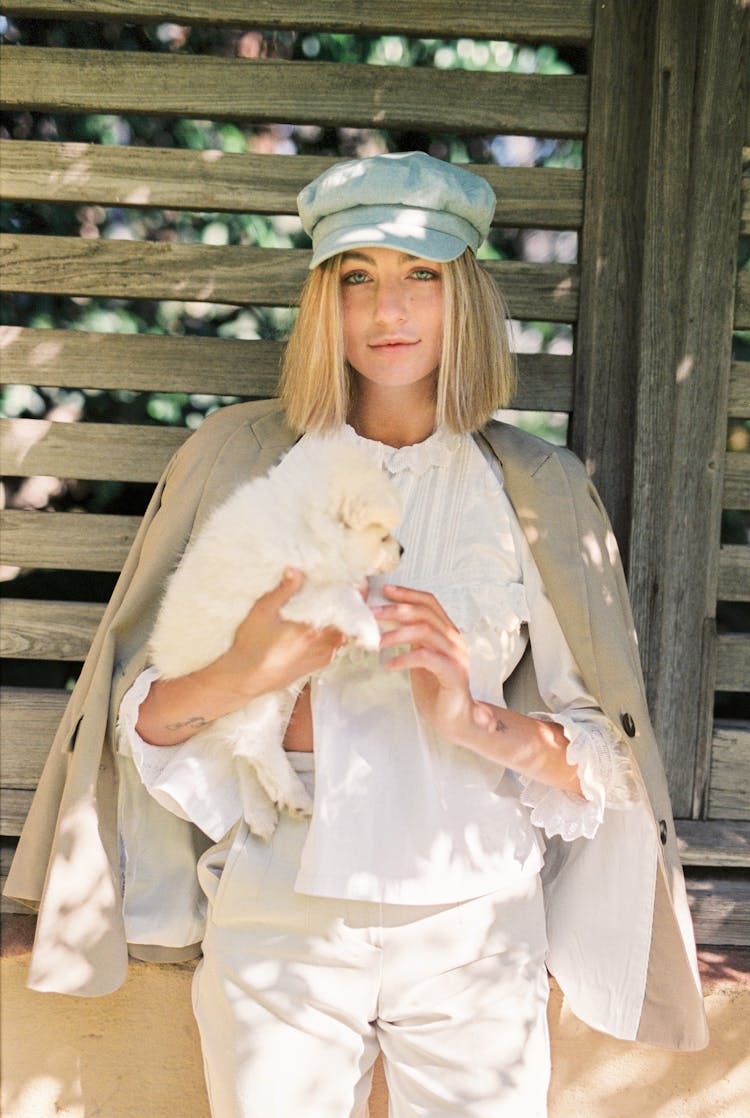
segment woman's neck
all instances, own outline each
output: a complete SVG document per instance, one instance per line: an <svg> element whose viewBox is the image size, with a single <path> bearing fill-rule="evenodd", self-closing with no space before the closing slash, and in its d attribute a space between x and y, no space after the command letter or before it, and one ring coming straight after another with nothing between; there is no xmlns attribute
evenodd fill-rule
<svg viewBox="0 0 750 1118"><path fill-rule="evenodd" d="M434 432L436 420L435 400L431 391L429 395L398 392L382 393L369 391L360 387L356 394L347 420L360 436L395 447L401 447L422 442Z"/></svg>

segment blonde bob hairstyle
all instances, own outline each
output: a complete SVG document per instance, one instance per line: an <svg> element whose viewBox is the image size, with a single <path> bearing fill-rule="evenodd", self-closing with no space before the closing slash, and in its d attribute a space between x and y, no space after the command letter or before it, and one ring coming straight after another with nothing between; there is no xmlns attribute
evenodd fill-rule
<svg viewBox="0 0 750 1118"><path fill-rule="evenodd" d="M444 312L442 349L436 389L436 423L458 433L472 432L483 426L495 409L506 407L516 388L515 364L509 348L506 325L507 311L499 290L468 248L460 258L442 265ZM279 391L291 428L298 431L330 431L346 422L352 401L353 385L352 370L344 355L339 276L341 256L336 256L311 271L303 289L298 316L286 348Z"/></svg>

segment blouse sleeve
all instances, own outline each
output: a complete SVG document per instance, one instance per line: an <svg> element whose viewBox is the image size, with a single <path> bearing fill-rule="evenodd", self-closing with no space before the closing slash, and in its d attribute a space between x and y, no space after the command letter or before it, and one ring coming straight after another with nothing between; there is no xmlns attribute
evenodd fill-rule
<svg viewBox="0 0 750 1118"><path fill-rule="evenodd" d="M180 818L194 823L214 841L219 841L242 814L239 786L230 751L207 747L203 744L194 745L194 737L177 746L154 746L145 741L136 731L140 706L146 698L153 682L161 676L153 667L147 667L137 678L121 702L117 727L118 752L132 759L141 781L148 792L161 806Z"/></svg>
<svg viewBox="0 0 750 1118"><path fill-rule="evenodd" d="M560 724L567 738L566 759L568 764L576 766L583 796L554 788L527 777L520 777L522 802L531 809L531 821L549 836L559 835L567 842L580 837L593 838L604 816L605 808L623 809L636 802L638 795L628 755L617 730L587 691L549 598L527 541L514 515L513 529L517 550L521 563L529 613L528 628L538 688L549 711L529 712L530 717Z"/></svg>

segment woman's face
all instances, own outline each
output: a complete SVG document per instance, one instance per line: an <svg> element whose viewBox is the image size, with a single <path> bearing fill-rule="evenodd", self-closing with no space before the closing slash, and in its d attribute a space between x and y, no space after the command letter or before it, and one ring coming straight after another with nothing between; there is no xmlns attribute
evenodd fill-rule
<svg viewBox="0 0 750 1118"><path fill-rule="evenodd" d="M436 376L441 354L443 322L443 296L442 265L391 249L369 247L344 253L341 260L340 277L345 355L352 368L364 379L380 386L405 387Z"/></svg>

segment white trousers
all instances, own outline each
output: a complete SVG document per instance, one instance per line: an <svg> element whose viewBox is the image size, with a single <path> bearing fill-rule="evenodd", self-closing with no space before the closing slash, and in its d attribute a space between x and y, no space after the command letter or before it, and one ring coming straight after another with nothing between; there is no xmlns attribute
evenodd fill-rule
<svg viewBox="0 0 750 1118"><path fill-rule="evenodd" d="M366 1118L373 1064L382 1049L392 1118L545 1118L549 1074L545 921L539 878L532 877L510 894L497 893L446 906L401 906L313 897L295 893L293 887L308 823L284 816L270 845L254 837L242 823L228 839L207 851L199 862L199 876L209 901L208 928L193 986L193 1004L201 1038L212 1118Z"/></svg>

